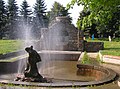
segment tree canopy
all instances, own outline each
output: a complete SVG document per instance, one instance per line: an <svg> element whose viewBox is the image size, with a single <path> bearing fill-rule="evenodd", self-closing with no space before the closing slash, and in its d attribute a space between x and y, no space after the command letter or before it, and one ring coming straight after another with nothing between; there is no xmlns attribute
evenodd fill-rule
<svg viewBox="0 0 120 89"><path fill-rule="evenodd" d="M46 12L46 6L44 0L36 0L36 2L34 8L34 13L36 17L36 21L38 21L37 24L39 24L40 27L45 27L47 22L46 19L47 21Z"/></svg>
<svg viewBox="0 0 120 89"><path fill-rule="evenodd" d="M84 5L84 10L86 11L90 11L91 12L88 18L89 18L88 21L90 24L93 19L97 20L95 21L101 21L99 22L105 23L109 21L110 18L111 20L113 13L113 12L117 11L117 8L120 7L120 0L73 0L66 6L69 8L73 7L76 2L78 6L79 5Z"/></svg>
<svg viewBox="0 0 120 89"><path fill-rule="evenodd" d="M20 11L21 13L20 14L25 18L23 19L27 19L27 17L29 17L32 13L33 12L29 9L30 7L27 2L28 1L24 0L21 5L21 10Z"/></svg>
<svg viewBox="0 0 120 89"><path fill-rule="evenodd" d="M51 9L48 14L49 20L51 21L55 19L55 17L60 16L66 16L70 18L71 21L70 15L69 17L68 9L65 8L67 7L65 7L61 4L55 1Z"/></svg>
<svg viewBox="0 0 120 89"><path fill-rule="evenodd" d="M6 27L7 31L7 36L10 36L8 37L12 39L15 38L16 32L17 30L16 29L18 25L18 8L19 8L17 4L16 0L8 0L7 9L7 29Z"/></svg>
<svg viewBox="0 0 120 89"><path fill-rule="evenodd" d="M99 27L99 31L100 30L106 29L108 25L113 18L114 17L115 19L114 14L115 13L119 11L118 9L120 9L120 0L71 0L71 1L67 6L68 9L72 8L75 4L79 5L83 5L84 7L83 11L86 12L84 13L90 12L89 15L87 15L83 17L82 16L82 21L81 18L79 18L77 24L80 29L84 29L89 26L92 26L92 24L97 24L97 30ZM118 25L120 26L120 22Z"/></svg>
<svg viewBox="0 0 120 89"><path fill-rule="evenodd" d="M4 31L5 33L4 29L5 30L6 21L7 15L5 7L5 2L2 0L0 0L0 38L4 36Z"/></svg>
<svg viewBox="0 0 120 89"><path fill-rule="evenodd" d="M7 12L8 10L8 16L10 20L15 20L13 19L17 18L18 14L18 8L16 0L8 0L7 10L8 8Z"/></svg>

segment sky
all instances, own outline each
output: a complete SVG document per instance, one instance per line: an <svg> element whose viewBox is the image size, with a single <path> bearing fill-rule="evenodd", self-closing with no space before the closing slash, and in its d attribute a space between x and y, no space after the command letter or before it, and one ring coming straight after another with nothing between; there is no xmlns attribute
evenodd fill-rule
<svg viewBox="0 0 120 89"><path fill-rule="evenodd" d="M70 15L73 19L72 23L76 26L76 22L79 15L80 10L81 11L83 7L81 6L77 7L79 6L75 5L72 10L71 8L69 11L69 13L72 13ZM48 12L50 9L51 8L52 8L53 3L56 1L63 5L65 8L67 4L68 3L72 0L45 0L45 4L47 7ZM27 0L28 3L32 8L34 4L35 4L36 0ZM23 0L16 0L18 5L22 5L21 4ZM9 0L3 0L7 2Z"/></svg>

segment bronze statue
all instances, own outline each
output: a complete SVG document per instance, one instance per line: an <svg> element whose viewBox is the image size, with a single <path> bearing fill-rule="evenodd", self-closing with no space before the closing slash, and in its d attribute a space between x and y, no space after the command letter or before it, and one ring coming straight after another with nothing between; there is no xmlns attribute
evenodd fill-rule
<svg viewBox="0 0 120 89"><path fill-rule="evenodd" d="M26 78L27 77L35 77L39 75L36 63L41 61L41 58L39 54L34 50L33 51L33 46L30 47L28 47L24 49L28 52L29 56L27 62L27 67L24 72Z"/></svg>
<svg viewBox="0 0 120 89"><path fill-rule="evenodd" d="M24 49L28 52L29 56L27 62L27 66L24 71L24 77L19 77L18 75L17 79L14 80L16 81L23 81L36 82L47 82L46 78L43 78L42 75L39 74L37 66L37 63L41 61L41 57L40 56L33 48L33 46L29 47L27 47Z"/></svg>

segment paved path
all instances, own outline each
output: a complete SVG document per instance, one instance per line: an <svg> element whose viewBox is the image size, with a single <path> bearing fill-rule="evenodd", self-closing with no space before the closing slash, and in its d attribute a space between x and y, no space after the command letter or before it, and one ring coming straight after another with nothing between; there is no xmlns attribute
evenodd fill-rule
<svg viewBox="0 0 120 89"><path fill-rule="evenodd" d="M98 54L98 52L93 52L95 53L86 53L90 56L88 57L95 58L96 58Z"/></svg>

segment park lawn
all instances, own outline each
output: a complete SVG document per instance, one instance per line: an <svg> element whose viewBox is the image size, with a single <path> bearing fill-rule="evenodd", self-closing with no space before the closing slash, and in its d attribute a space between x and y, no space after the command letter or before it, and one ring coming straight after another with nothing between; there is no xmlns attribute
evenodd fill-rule
<svg viewBox="0 0 120 89"><path fill-rule="evenodd" d="M20 40L0 40L0 54L6 54L7 53L16 51L21 49L22 47L22 41Z"/></svg>
<svg viewBox="0 0 120 89"><path fill-rule="evenodd" d="M97 39L93 40L89 39L86 40L89 42L104 42L104 50L99 51L104 55L109 55L120 56L120 41L117 40L116 42L116 40L111 42L110 42L105 39L104 40L102 39L103 40L99 39L101 40ZM5 54L11 52L18 51L16 50L21 50L23 41L19 40L0 40L0 54Z"/></svg>
<svg viewBox="0 0 120 89"><path fill-rule="evenodd" d="M120 42L111 42L108 41L104 42L104 48L105 46L104 50L101 50L101 52L103 55L107 55L120 56Z"/></svg>
<svg viewBox="0 0 120 89"><path fill-rule="evenodd" d="M120 56L120 39L119 42L117 38L117 40L114 40L110 42L105 39L106 40L101 40L97 39L93 40L88 39L87 41L90 42L104 42L104 50L99 51L104 55L107 55Z"/></svg>

